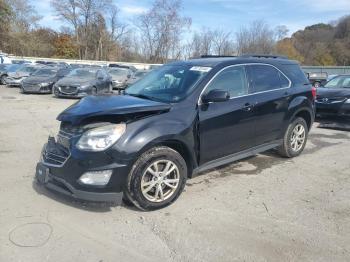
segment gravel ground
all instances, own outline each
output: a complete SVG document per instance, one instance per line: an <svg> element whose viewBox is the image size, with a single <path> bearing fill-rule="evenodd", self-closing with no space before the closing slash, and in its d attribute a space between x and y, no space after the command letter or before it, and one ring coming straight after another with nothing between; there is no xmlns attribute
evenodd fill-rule
<svg viewBox="0 0 350 262"><path fill-rule="evenodd" d="M49 134L55 134L58 129L57 114L76 100L53 99L50 95L20 95L17 88L0 87L0 261L124 261L305 261L350 261L350 132L319 128L317 123L312 130L307 147L303 155L294 159L282 159L271 151L200 175L189 181L185 193L171 206L156 212L141 212L135 209L116 204L111 206L77 201L44 190L33 185L33 177L41 149Z"/></svg>

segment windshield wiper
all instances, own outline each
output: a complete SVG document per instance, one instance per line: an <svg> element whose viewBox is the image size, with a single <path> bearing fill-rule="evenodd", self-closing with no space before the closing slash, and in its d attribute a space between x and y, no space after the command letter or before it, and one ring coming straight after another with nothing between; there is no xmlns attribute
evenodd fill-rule
<svg viewBox="0 0 350 262"><path fill-rule="evenodd" d="M140 98L149 100L161 102L160 100L155 97L151 96L149 96L142 94L125 93L123 93L126 95L127 95Z"/></svg>

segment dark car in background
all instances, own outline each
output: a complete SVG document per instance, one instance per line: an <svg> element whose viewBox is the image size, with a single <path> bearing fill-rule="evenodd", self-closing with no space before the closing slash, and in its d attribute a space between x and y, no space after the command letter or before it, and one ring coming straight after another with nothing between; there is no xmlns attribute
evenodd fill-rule
<svg viewBox="0 0 350 262"><path fill-rule="evenodd" d="M85 68L78 68L74 69L66 76L54 84L53 88L53 92L56 97L61 97L80 98L85 96L94 94L111 93L112 91L112 80L110 75L103 69L98 68L94 67L87 67Z"/></svg>
<svg viewBox="0 0 350 262"><path fill-rule="evenodd" d="M41 68L33 73L32 75L23 80L21 84L20 89L22 93L52 93L52 89L54 84L59 80L67 75L72 70L68 68L63 68L47 66L42 68Z"/></svg>
<svg viewBox="0 0 350 262"><path fill-rule="evenodd" d="M323 86L317 89L316 112L317 116L324 117L341 117L350 118L350 75L339 75L334 78L328 82Z"/></svg>
<svg viewBox="0 0 350 262"><path fill-rule="evenodd" d="M114 201L124 194L124 198L129 202L144 210L155 210L171 204L179 197L185 186L187 178L191 178L193 174L205 171L271 149L276 148L281 155L287 158L299 156L305 147L309 131L313 124L316 89L311 86L296 62L276 57L262 56L250 56L248 57L227 58L221 57L189 60L165 65L148 74L144 78L127 88L123 95L111 96L92 96L86 97L64 111L57 118L61 123L57 139L50 137L42 152L41 159L36 168L36 178L39 183L50 189L76 198L95 201Z"/></svg>
<svg viewBox="0 0 350 262"><path fill-rule="evenodd" d="M28 64L21 64L16 70L12 72L8 72L6 77L4 78L5 82L8 86L11 86L20 87L21 83L24 79L28 77L36 71L42 67L42 65Z"/></svg>
<svg viewBox="0 0 350 262"><path fill-rule="evenodd" d="M127 84L128 86L136 82L141 79L147 74L149 73L149 70L139 70L137 71L128 79Z"/></svg>
<svg viewBox="0 0 350 262"><path fill-rule="evenodd" d="M125 88L127 85L128 80L132 77L133 73L130 69L121 67L113 67L108 69L108 73L109 73L112 79L112 83L113 89L125 89Z"/></svg>

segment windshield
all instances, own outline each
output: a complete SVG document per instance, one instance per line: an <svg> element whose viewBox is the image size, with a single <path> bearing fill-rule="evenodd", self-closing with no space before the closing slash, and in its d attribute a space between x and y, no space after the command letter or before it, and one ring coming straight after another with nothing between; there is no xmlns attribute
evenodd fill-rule
<svg viewBox="0 0 350 262"><path fill-rule="evenodd" d="M71 71L67 76L72 77L79 77L94 78L97 70L93 69L83 68L79 68Z"/></svg>
<svg viewBox="0 0 350 262"><path fill-rule="evenodd" d="M35 71L33 75L36 76L54 76L57 72L57 70L53 69L40 69L36 71L36 73Z"/></svg>
<svg viewBox="0 0 350 262"><path fill-rule="evenodd" d="M164 102L177 102L185 98L190 93L197 82L201 79L209 72L211 68L205 67L195 67L172 65L165 65L156 70L151 72L139 81L127 88L125 94L147 98Z"/></svg>
<svg viewBox="0 0 350 262"><path fill-rule="evenodd" d="M350 76L338 76L329 81L325 86L327 88L350 88Z"/></svg>
<svg viewBox="0 0 350 262"><path fill-rule="evenodd" d="M125 77L130 74L128 69L112 69L114 70L109 70L109 74L111 74L113 76L120 77L124 77L125 75Z"/></svg>
<svg viewBox="0 0 350 262"><path fill-rule="evenodd" d="M9 66L7 70L9 72L15 72L22 66L18 64L14 64L10 66Z"/></svg>
<svg viewBox="0 0 350 262"><path fill-rule="evenodd" d="M16 71L20 72L31 73L37 70L38 68L36 67L25 65L23 66Z"/></svg>

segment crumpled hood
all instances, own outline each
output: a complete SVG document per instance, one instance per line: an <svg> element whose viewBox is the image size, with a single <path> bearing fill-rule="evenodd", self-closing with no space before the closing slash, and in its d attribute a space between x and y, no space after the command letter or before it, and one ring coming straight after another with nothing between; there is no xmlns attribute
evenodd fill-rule
<svg viewBox="0 0 350 262"><path fill-rule="evenodd" d="M58 81L56 85L61 86L77 86L86 85L90 84L91 81L95 79L90 79L75 77L64 77Z"/></svg>
<svg viewBox="0 0 350 262"><path fill-rule="evenodd" d="M53 82L55 81L54 77L50 76L30 76L28 77L24 80L22 81L28 84L37 84Z"/></svg>
<svg viewBox="0 0 350 262"><path fill-rule="evenodd" d="M74 104L61 113L57 118L57 120L65 122L69 122L74 125L81 123L85 119L92 117L101 116L122 115L127 114L147 112L158 112L167 111L171 108L170 104L153 101L151 100L143 99L126 95L104 95L100 96L88 96L82 99L78 102Z"/></svg>
<svg viewBox="0 0 350 262"><path fill-rule="evenodd" d="M320 98L331 98L340 97L349 98L350 96L350 88L318 88L317 91L317 97Z"/></svg>

